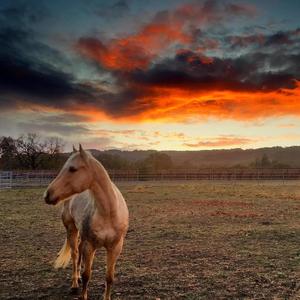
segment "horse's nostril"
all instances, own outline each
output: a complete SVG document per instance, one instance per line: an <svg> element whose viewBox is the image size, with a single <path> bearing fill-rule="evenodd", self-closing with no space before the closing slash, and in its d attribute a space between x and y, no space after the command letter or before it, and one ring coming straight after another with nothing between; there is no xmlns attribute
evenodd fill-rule
<svg viewBox="0 0 300 300"><path fill-rule="evenodd" d="M43 196L46 203L49 203L49 199L50 197L48 189L46 192L45 190L44 196Z"/></svg>

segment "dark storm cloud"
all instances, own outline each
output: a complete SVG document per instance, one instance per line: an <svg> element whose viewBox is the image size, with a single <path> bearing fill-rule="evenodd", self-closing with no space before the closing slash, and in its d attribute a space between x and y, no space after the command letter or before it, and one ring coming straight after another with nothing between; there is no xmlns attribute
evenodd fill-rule
<svg viewBox="0 0 300 300"><path fill-rule="evenodd" d="M31 96L35 98L53 99L60 98L72 95L76 93L76 89L72 85L72 77L69 75L51 68L40 63L35 63L21 59L22 57L3 56L0 57L0 66L1 70L0 77L0 86L3 94L15 93L16 95Z"/></svg>
<svg viewBox="0 0 300 300"><path fill-rule="evenodd" d="M34 25L46 16L42 8L37 4L30 6L30 0L28 2L18 6L11 5L4 9L0 10L0 107L3 109L19 106L23 107L32 104L59 108L70 107L75 104L83 104L88 101L95 102L95 93L102 93L99 89L97 90L87 83L82 83L77 80L74 75L69 72L63 71L64 67L72 64L61 51L40 41L40 37L34 29Z"/></svg>
<svg viewBox="0 0 300 300"><path fill-rule="evenodd" d="M209 62L200 55L189 50L185 50L175 56L174 59L168 59L164 62L160 63L145 71L140 70L133 72L130 76L130 80L144 86L162 87L200 90L217 90L248 91L263 90L268 91L283 88L292 88L296 86L294 80L300 78L300 72L293 71L293 64L298 58L291 56L284 56L285 60L284 63L286 68L280 71L274 71L266 70L265 66L269 66L273 64L272 56L261 53L250 54L234 58L223 59L219 58L214 58ZM273 67L279 68L278 65Z"/></svg>
<svg viewBox="0 0 300 300"><path fill-rule="evenodd" d="M50 59L60 59L61 55L58 51L36 40L35 32L30 25L37 22L44 17L43 12L38 9L32 9L25 3L18 6L8 6L0 11L0 90L1 94L0 101L0 106L15 106L16 102L25 99L34 102L45 101L66 96L73 93L72 79L71 76L53 68L50 64L45 62Z"/></svg>
<svg viewBox="0 0 300 300"><path fill-rule="evenodd" d="M130 105L138 98L141 93L139 90L131 90L123 85L127 83L120 83L120 91L115 93L107 92L86 82L84 83L77 81L72 74L64 72L43 61L35 57L28 56L20 50L26 45L27 49L36 48L43 49L38 52L44 57L49 56L49 53L62 55L54 50L31 39L27 32L10 29L0 30L0 44L5 44L5 47L0 49L0 107L3 109L15 108L18 106L35 105L63 109L71 108L75 110L79 107L93 107L105 111L110 114L115 115L119 115L137 112L140 108ZM74 115L71 119L73 121Z"/></svg>
<svg viewBox="0 0 300 300"><path fill-rule="evenodd" d="M0 97L0 106L3 108L15 107L18 103L22 102L55 107L64 107L70 105L75 102L81 102L95 97L91 94L95 91L86 84L81 84L76 81L73 75L62 71L51 64L51 61L62 63L65 59L63 55L57 50L36 40L33 32L29 29L18 29L8 26L0 27Z"/></svg>
<svg viewBox="0 0 300 300"><path fill-rule="evenodd" d="M50 57L59 61L64 60L63 55L56 50L35 40L33 35L28 31L9 28L0 28L0 45L4 45L0 49L0 106L2 109L13 108L19 105L23 106L33 104L63 109L66 108L75 108L78 106L94 107L108 112L113 111L117 114L123 113L126 106L128 105L138 97L138 92L131 90L123 89L118 93L114 94L104 91L99 87L93 86L87 82L83 83L78 81L72 74L61 71L42 59ZM34 53L38 49L38 55L34 57Z"/></svg>
<svg viewBox="0 0 300 300"><path fill-rule="evenodd" d="M101 89L102 88L86 81L82 82L77 79L73 73L63 71L63 66L73 64L60 51L40 41L38 36L34 30L28 25L34 16L29 16L27 10L23 11L23 7L10 8L0 11L0 106L2 110L11 109L36 105L51 108L65 109L70 108L76 110L78 106L94 107L101 110L106 110L110 111L110 106L116 107L121 113L123 105L129 102L129 98L135 100L136 96L134 91L121 90L120 94L112 94ZM15 22L9 18L17 18L19 19ZM117 6L126 5L121 3L116 3ZM102 72L100 68L98 73ZM106 105L107 101L111 103Z"/></svg>
<svg viewBox="0 0 300 300"><path fill-rule="evenodd" d="M41 62L27 60L25 57L9 55L5 54L0 55L0 67L1 71L0 76L0 84L1 96L0 101L7 101L7 105L13 105L14 101L7 100L9 99L24 100L34 104L48 105L54 107L67 106L68 102L71 105L75 101L83 101L90 97L92 98L91 89L83 85L76 84L72 75L63 72L55 69Z"/></svg>

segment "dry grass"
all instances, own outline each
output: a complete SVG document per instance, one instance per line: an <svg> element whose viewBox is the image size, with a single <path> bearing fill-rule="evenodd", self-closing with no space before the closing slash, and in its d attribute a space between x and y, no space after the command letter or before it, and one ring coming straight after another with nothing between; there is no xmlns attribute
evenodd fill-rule
<svg viewBox="0 0 300 300"><path fill-rule="evenodd" d="M147 182L135 184L121 184L120 188L127 200L131 216L131 223L124 251L118 263L117 278L113 294L114 299L280 299L297 298L300 261L300 182L266 182L262 183L252 182ZM60 209L45 205L41 198L42 189L0 191L0 244L1 250L0 299L75 299L79 297L69 295L70 275L71 271L70 267L65 270L54 270L51 264L63 243L65 235L60 219ZM104 250L99 250L93 268L93 276L90 286L90 299L98 299L104 290Z"/></svg>

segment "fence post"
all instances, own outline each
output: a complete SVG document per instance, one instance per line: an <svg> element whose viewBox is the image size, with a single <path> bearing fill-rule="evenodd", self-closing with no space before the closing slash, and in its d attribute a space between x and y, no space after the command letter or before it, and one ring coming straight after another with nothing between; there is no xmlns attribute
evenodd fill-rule
<svg viewBox="0 0 300 300"><path fill-rule="evenodd" d="M13 171L10 171L10 188L14 187L12 186L13 182Z"/></svg>

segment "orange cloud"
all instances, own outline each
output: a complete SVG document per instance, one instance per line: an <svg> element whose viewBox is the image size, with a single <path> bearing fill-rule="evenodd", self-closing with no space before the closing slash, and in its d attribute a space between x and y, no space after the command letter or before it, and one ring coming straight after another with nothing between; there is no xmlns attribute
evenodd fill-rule
<svg viewBox="0 0 300 300"><path fill-rule="evenodd" d="M185 143L182 145L187 146L192 148L211 147L219 147L238 146L253 143L255 140L249 138L239 137L234 136L230 135L231 136L225 136L215 137L210 139L204 140L199 141L195 143Z"/></svg>
<svg viewBox="0 0 300 300"><path fill-rule="evenodd" d="M131 103L127 111L113 115L102 108L97 106L93 103L86 103L82 105L75 104L68 108L69 113L83 117L90 122L97 122L107 120L130 123L139 122L182 122L197 121L209 118L228 119L243 121L255 120L270 117L293 116L300 116L300 81L296 81L296 87L293 89L281 89L273 91L232 91L226 90L222 91L206 90L189 90L177 88L165 88L153 87L141 97ZM39 105L22 106L20 103L19 109L23 111L30 111L35 110L51 112L59 112L64 111L64 108L53 108L39 104ZM291 127L291 125L285 125L284 127Z"/></svg>
<svg viewBox="0 0 300 300"><path fill-rule="evenodd" d="M295 89L282 89L274 91L265 92L261 91L197 91L184 91L180 89L162 89L156 88L156 96L140 101L150 101L153 103L152 108L143 112L140 115L132 117L142 120L168 119L170 120L183 121L192 118L214 117L222 119L247 120L251 120L265 117L291 115L300 116L300 82L297 81Z"/></svg>
<svg viewBox="0 0 300 300"><path fill-rule="evenodd" d="M96 38L84 37L79 40L76 46L81 53L103 66L116 78L116 90L121 91L99 100L98 108L96 102L77 106L75 110L81 114L90 116L91 121L110 119L129 122L158 120L163 121L185 121L196 118L214 117L241 120L246 120L275 115L296 114L300 109L299 104L295 100L299 95L299 85L290 89L283 89L283 87L292 87L290 74L257 74L256 58L228 59L206 56L205 50L219 48L221 42L201 34L199 26L223 21L239 16L255 16L257 12L255 6L231 4L225 4L218 1L206 1L202 4L188 4L182 5L171 11L163 11L156 14L152 20L144 25L136 32L123 37L102 41ZM250 37L250 40L235 40L231 42L247 43L260 41L262 37ZM170 49L167 56L169 59L159 56ZM201 42L197 39L201 36ZM176 55L172 58L174 51Z"/></svg>
<svg viewBox="0 0 300 300"><path fill-rule="evenodd" d="M139 29L137 33L129 34L125 37L111 39L107 41L102 41L96 38L90 37L81 37L76 45L77 50L82 54L97 62L109 70L115 70L130 71L138 68L143 69L148 68L154 58L166 51L171 45L178 44L183 45L192 44L195 38L193 31L201 25L219 22L222 20L240 16L244 16L253 17L256 13L255 7L246 5L222 4L217 1L206 1L203 5L197 4L184 4L171 11L162 11L157 13L154 18ZM202 52L208 49L215 49L219 47L219 42L211 38L204 38L201 44L197 44L197 50Z"/></svg>
<svg viewBox="0 0 300 300"><path fill-rule="evenodd" d="M78 42L77 47L81 53L100 63L102 65L108 69L113 70L125 70L127 71L139 68L143 69L148 67L153 58L159 53L162 52L172 44L179 42L183 44L190 42L190 36L183 32L183 22L174 21L172 23L154 22L146 25L137 33L124 38L114 39L111 40L105 44L99 40L94 38L81 38Z"/></svg>
<svg viewBox="0 0 300 300"><path fill-rule="evenodd" d="M292 123L289 123L285 124L279 124L278 127L281 128L295 128L296 126L297 125Z"/></svg>

